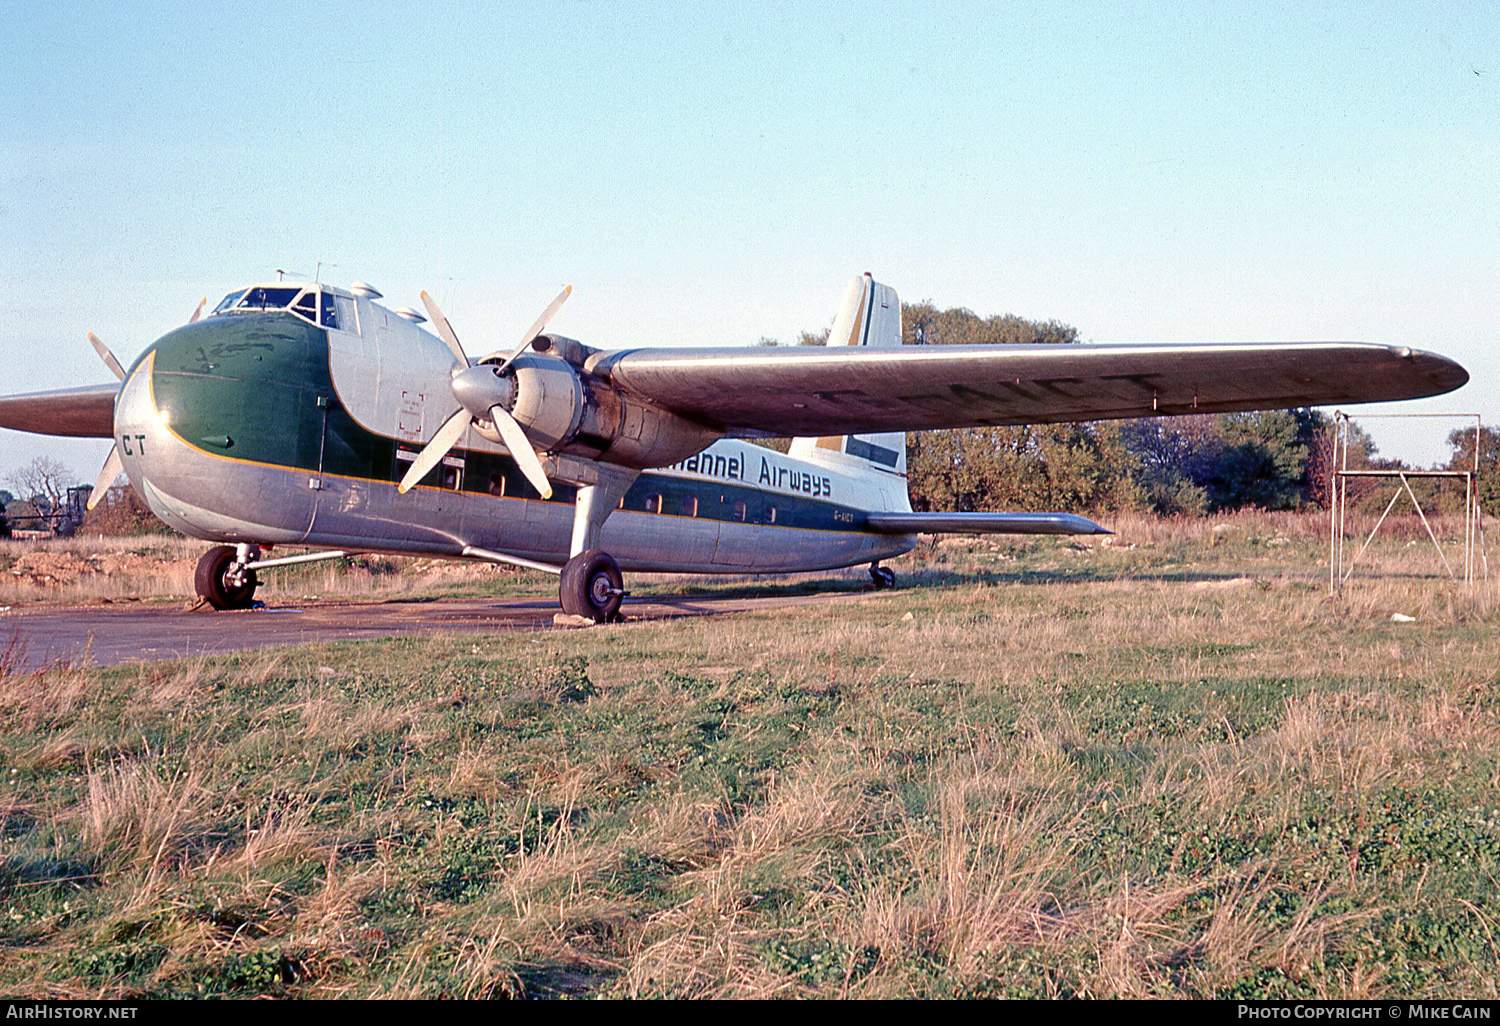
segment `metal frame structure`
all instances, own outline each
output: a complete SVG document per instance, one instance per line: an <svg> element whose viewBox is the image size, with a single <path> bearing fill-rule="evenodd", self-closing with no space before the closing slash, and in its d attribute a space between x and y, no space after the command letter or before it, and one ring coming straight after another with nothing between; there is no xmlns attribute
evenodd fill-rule
<svg viewBox="0 0 1500 1026"><path fill-rule="evenodd" d="M1488 580L1488 565L1477 485L1482 434L1480 414L1366 414L1360 419L1433 417L1472 419L1474 434L1474 466L1465 470L1394 470L1348 469L1350 416L1342 411L1335 411L1334 451L1331 464L1338 468L1331 477L1333 492L1330 504L1330 597L1340 594L1358 562L1403 494L1410 499L1450 579L1457 582L1458 575L1444 553L1428 518L1410 484L1412 478L1463 479L1465 488L1463 582L1466 589L1475 583L1476 559L1483 580ZM1361 547L1344 568L1348 480L1352 478L1374 478L1397 481L1397 485L1384 510Z"/></svg>

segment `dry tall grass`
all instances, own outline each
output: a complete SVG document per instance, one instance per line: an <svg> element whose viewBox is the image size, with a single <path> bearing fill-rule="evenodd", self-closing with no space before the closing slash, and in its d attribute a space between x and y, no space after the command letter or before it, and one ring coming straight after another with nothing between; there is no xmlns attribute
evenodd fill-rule
<svg viewBox="0 0 1500 1026"><path fill-rule="evenodd" d="M1245 517L1222 529L1149 525L1107 547L1052 540L962 541L926 546L902 573L924 584L826 606L565 632L325 646L101 670L60 664L29 674L0 658L0 979L9 993L59 996L672 996L1494 997L1500 968L1491 898L1500 863L1500 691L1494 613L1415 562L1404 541L1381 543L1370 566L1391 572L1329 600L1319 532L1279 517Z"/></svg>

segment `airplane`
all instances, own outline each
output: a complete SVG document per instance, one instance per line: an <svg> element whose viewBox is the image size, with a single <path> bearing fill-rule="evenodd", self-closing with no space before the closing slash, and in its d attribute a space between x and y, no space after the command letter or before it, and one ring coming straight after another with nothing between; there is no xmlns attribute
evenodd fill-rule
<svg viewBox="0 0 1500 1026"><path fill-rule="evenodd" d="M199 597L218 610L250 607L262 570L358 553L418 554L510 564L557 573L562 612L587 624L618 619L626 572L802 572L868 564L876 588L895 583L887 561L913 548L917 533L1108 534L1087 518L1067 513L913 513L906 486L905 431L1299 407L1417 398L1449 392L1467 382L1468 372L1446 357L1406 347L1364 343L904 345L897 293L864 274L849 282L825 347L643 348L608 351L544 330L572 290L565 288L512 348L473 358L429 294L421 293L427 316L407 307L387 308L373 286L277 281L246 286L151 344L127 369L92 332L89 339L117 382L0 398L0 427L54 435L114 439L91 503L123 472L144 503L172 529L217 544L202 557L194 578ZM275 558L267 553L287 543L319 550ZM791 436L786 454L749 440Z"/></svg>

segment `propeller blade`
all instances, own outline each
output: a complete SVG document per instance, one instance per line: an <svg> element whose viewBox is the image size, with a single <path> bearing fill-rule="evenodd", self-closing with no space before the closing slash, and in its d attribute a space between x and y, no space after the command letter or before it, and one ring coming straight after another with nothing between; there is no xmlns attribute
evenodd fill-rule
<svg viewBox="0 0 1500 1026"><path fill-rule="evenodd" d="M434 468L460 439L469 427L472 417L466 409L461 408L440 427L430 442L419 454L398 486L398 492L405 494Z"/></svg>
<svg viewBox="0 0 1500 1026"><path fill-rule="evenodd" d="M112 372L122 381L126 378L126 372L104 342L90 331L87 336L93 347Z"/></svg>
<svg viewBox="0 0 1500 1026"><path fill-rule="evenodd" d="M455 356L465 367L472 366L448 320L428 293L424 290L419 296L429 314L429 318L439 335Z"/></svg>
<svg viewBox="0 0 1500 1026"><path fill-rule="evenodd" d="M544 499L550 498L553 491L539 458L519 424L504 407L496 405L489 410L490 417L522 472Z"/></svg>
<svg viewBox="0 0 1500 1026"><path fill-rule="evenodd" d="M571 285L565 287L547 308L542 313L524 335L521 343L499 366L502 371L522 354L531 343L543 330L561 306L571 294L572 288Z"/></svg>
<svg viewBox="0 0 1500 1026"><path fill-rule="evenodd" d="M116 444L111 450L103 466L85 507L91 511L103 498L107 490L122 471L123 467L119 448Z"/></svg>
<svg viewBox="0 0 1500 1026"><path fill-rule="evenodd" d="M201 316L206 305L207 297L203 297L194 312L189 319L188 324L195 323Z"/></svg>

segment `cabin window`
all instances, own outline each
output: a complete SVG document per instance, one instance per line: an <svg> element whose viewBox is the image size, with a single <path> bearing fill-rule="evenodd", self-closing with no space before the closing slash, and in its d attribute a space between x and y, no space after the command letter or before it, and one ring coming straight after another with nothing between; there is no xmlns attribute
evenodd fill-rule
<svg viewBox="0 0 1500 1026"><path fill-rule="evenodd" d="M646 496L645 507L645 512L653 514L658 514L662 512L662 496L658 493L653 493Z"/></svg>
<svg viewBox="0 0 1500 1026"><path fill-rule="evenodd" d="M777 523L778 511L776 506L773 505L766 508L766 523L771 524Z"/></svg>
<svg viewBox="0 0 1500 1026"><path fill-rule="evenodd" d="M742 522L747 519L747 505L744 500L734 502L733 509L733 518Z"/></svg>
<svg viewBox="0 0 1500 1026"><path fill-rule="evenodd" d="M442 463L427 474L419 483L428 487L440 487L447 490L457 491L461 490L465 463L463 457L445 456ZM418 455L417 451L399 447L395 454L395 471L394 480L398 481L403 478Z"/></svg>
<svg viewBox="0 0 1500 1026"><path fill-rule="evenodd" d="M698 498L695 496L687 496L682 499L679 512L680 516L692 518L698 516Z"/></svg>

